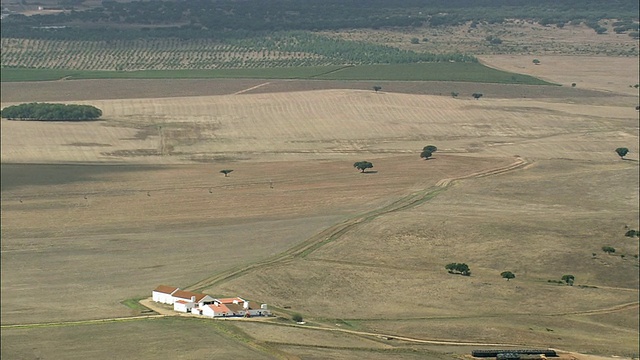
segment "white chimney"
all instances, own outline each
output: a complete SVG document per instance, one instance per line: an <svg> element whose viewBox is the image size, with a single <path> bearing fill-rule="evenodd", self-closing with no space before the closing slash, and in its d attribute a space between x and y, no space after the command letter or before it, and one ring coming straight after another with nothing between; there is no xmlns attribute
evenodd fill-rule
<svg viewBox="0 0 640 360"><path fill-rule="evenodd" d="M191 302L194 302L195 304L196 300L196 296L191 296Z"/></svg>
<svg viewBox="0 0 640 360"><path fill-rule="evenodd" d="M266 310L267 310L268 306L267 308L267 304L261 304L261 309Z"/></svg>
<svg viewBox="0 0 640 360"><path fill-rule="evenodd" d="M243 305L243 309L247 310L248 308L249 310L249 303L248 301L244 301Z"/></svg>

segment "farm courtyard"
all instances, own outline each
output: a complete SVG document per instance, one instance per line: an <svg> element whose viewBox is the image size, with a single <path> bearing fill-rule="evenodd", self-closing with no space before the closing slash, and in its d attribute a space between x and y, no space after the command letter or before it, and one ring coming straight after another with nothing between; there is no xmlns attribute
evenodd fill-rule
<svg viewBox="0 0 640 360"><path fill-rule="evenodd" d="M638 115L637 58L541 57L542 65L533 67L529 56L494 55L480 58L490 66L534 75L563 86L539 86L453 83L242 80L82 80L33 83L1 83L1 107L26 102L45 101L95 105L105 113L100 121L82 123L1 121L1 291L2 358L155 358L169 354L180 358L297 359L454 359L481 347L550 347L572 353L573 358L638 357L638 238L623 236L628 229L639 229ZM139 307L122 305L148 296L148 290L162 282L220 297L241 295L268 303L277 317L271 320L219 321L149 315ZM449 274L444 265L462 261L471 267L471 277ZM375 166L363 174L353 168L354 161L370 160ZM422 147L433 144L439 149L430 160L420 159ZM559 281L566 273L576 276L573 287ZM289 317L300 313L308 324L296 325ZM622 160L613 150L625 146L630 153ZM508 282L499 275L510 270L517 276ZM475 91L485 95L477 101L470 96ZM615 247L615 253L604 253L603 246ZM233 169L227 178L219 171Z"/></svg>

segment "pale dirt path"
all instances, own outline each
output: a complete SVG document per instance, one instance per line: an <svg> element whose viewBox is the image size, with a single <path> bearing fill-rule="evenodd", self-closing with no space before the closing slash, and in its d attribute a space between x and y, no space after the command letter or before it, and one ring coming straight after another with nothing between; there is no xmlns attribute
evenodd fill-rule
<svg viewBox="0 0 640 360"><path fill-rule="evenodd" d="M241 90L236 92L231 95L237 95L245 93L253 90L267 85L271 83L270 82L266 82Z"/></svg>

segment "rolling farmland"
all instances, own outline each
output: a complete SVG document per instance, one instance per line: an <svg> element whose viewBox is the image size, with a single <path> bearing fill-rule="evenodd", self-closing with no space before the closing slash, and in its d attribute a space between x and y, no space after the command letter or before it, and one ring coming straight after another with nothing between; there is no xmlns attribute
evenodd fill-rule
<svg viewBox="0 0 640 360"><path fill-rule="evenodd" d="M583 87L448 83L352 82L241 80L89 80L2 84L2 107L30 100L94 105L105 113L101 121L82 123L42 123L2 121L2 356L27 358L60 353L61 344L74 348L71 357L122 355L152 359L171 350L191 359L205 354L241 358L321 358L329 354L338 358L451 359L469 351L463 342L542 347L633 358L638 346L638 241L624 236L625 226L638 229L638 148L637 95L625 84L609 84L602 73L614 73L601 61L589 71L570 73L571 65L559 73L542 66L524 68L528 72L563 84L580 75ZM79 324L68 321L128 317L139 314L121 302L142 297L161 282L202 289L213 295L243 296L270 304L279 317L262 323L212 323L186 318L135 319ZM471 277L448 274L443 266L451 261L469 263ZM637 70L629 66L618 66L615 79L631 79ZM419 158L421 148L431 143L439 149L428 162ZM525 58L496 61L496 67L517 69ZM373 161L372 171L362 174L353 168L353 161ZM577 277L574 287L553 283L566 273ZM104 349L110 338L124 343L114 354ZM628 160L621 160L612 150L622 145L629 148ZM294 311L302 314L308 325L296 325L289 320ZM517 276L508 283L498 275L507 269ZM616 247L615 255L601 252L604 245ZM204 330L206 345L192 341ZM24 303L25 298L47 298L46 302ZM235 169L228 178L219 173L220 169ZM486 95L478 101L470 96L477 91Z"/></svg>

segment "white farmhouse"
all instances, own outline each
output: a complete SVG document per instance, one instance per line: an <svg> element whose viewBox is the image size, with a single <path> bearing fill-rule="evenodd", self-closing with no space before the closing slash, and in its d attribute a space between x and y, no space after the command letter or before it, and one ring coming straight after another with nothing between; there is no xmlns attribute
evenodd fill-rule
<svg viewBox="0 0 640 360"><path fill-rule="evenodd" d="M182 290L178 290L172 294L174 307L174 311L187 312L191 312L193 308L200 308L208 304L212 304L215 300L214 298L209 295Z"/></svg>
<svg viewBox="0 0 640 360"><path fill-rule="evenodd" d="M174 304L174 299L172 295L180 289L178 287L174 287L163 285L159 285L156 289L152 291L152 297L153 301L168 304Z"/></svg>
<svg viewBox="0 0 640 360"><path fill-rule="evenodd" d="M175 311L185 313L197 314L213 318L222 317L241 317L264 316L271 316L266 304L262 304L259 308L250 302L239 297L215 299L209 295L182 290L178 288L164 285L159 285L152 293L152 297L153 301L166 304L172 304Z"/></svg>
<svg viewBox="0 0 640 360"><path fill-rule="evenodd" d="M233 316L233 312L225 305L221 303L217 302L216 303L203 306L200 309L202 315L213 318L216 317L228 317Z"/></svg>

